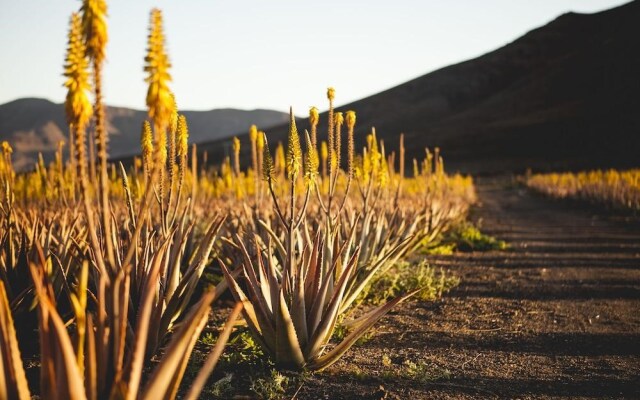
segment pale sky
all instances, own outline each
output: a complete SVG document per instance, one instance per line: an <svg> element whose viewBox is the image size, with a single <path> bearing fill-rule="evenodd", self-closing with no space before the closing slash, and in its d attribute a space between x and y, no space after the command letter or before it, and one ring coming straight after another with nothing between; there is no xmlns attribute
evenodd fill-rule
<svg viewBox="0 0 640 400"><path fill-rule="evenodd" d="M311 105L326 109L326 87L335 86L338 105L368 96L447 65L475 57L499 47L568 11L595 12L622 4L627 1L601 0L439 0L315 0L224 0L110 0L109 5L109 39L104 79L105 100L109 104L143 109L146 90L143 70L149 11L155 6L163 10L169 55L173 64L171 86L182 110L200 110L225 107L246 109L265 108L286 111L291 104L297 115L305 115ZM70 14L79 8L80 0L0 0L0 104L22 97L42 97L57 102L64 101L62 70Z"/></svg>

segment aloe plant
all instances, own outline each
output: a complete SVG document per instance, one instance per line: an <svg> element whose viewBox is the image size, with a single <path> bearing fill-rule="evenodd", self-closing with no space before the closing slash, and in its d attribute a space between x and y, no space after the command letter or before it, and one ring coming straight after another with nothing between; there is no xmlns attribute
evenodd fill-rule
<svg viewBox="0 0 640 400"><path fill-rule="evenodd" d="M305 165L306 189L300 209L296 208L296 180L301 168L301 148L295 121L291 111L290 116L288 160L288 175L290 190L287 216L283 211L273 188L271 156L267 145L265 149L265 175L279 223L286 233L284 243L274 233L265 245L255 234L254 248L251 255L241 236L236 238L235 245L242 251L242 279L234 277L224 263L220 260L225 277L236 300L244 303L243 315L254 337L279 365L286 368L321 370L336 362L364 333L393 307L414 293L397 298L373 310L353 324L351 333L331 350L326 350L339 318L345 310L343 306L358 265L358 260L361 249L358 245L351 255L347 255L356 230L353 225L346 240L341 240L329 223L318 226L311 242L303 243L301 227L306 222L306 213L310 192L314 186L318 167L309 135L307 134L307 152Z"/></svg>
<svg viewBox="0 0 640 400"><path fill-rule="evenodd" d="M45 274L43 266L32 263L30 267L37 293L41 355L40 397L51 399L82 399L113 398L136 399L175 398L191 353L198 337L208 318L210 306L216 296L215 290L210 290L191 308L184 322L171 338L166 350L144 386L142 384L146 343L150 335L149 317L153 303L155 280L147 282L144 292L143 306L138 317L133 345L125 357L123 338L117 335L104 335L110 329L126 334L128 304L125 289L129 281L125 274L119 276L120 282L111 286L105 293L98 294L97 313L91 313L87 307L88 275L88 264L84 263L76 289L72 295L75 316L74 320L75 334L70 334L65 321L58 311L52 293L51 283ZM0 325L3 362L12 361L12 374L5 375L10 378L12 386L6 389L28 394L16 351L15 333L11 333L12 323L4 294L4 286L0 283ZM201 383L213 370L242 306L240 302L231 313L220 337L210 355L205 367L201 370L191 391L190 398L196 398L202 387ZM156 262L151 273L152 278L158 276L159 266ZM4 353L4 345L8 343L10 352ZM104 314L104 310L111 310L109 315ZM5 339L4 331L9 333Z"/></svg>

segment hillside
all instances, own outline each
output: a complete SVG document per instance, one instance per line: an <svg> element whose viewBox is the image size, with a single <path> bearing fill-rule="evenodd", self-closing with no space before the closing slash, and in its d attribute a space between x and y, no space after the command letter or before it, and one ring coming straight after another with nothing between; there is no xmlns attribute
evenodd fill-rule
<svg viewBox="0 0 640 400"><path fill-rule="evenodd" d="M624 167L640 165L640 14L640 1L635 1L617 8L594 14L568 13L500 48L477 58L435 71L370 97L339 107L343 110L354 109L358 115L357 141L362 146L364 133L373 125L390 151L395 150L400 132L405 132L408 141L407 160L423 156L425 145L442 147L448 169L475 173L520 172L530 167L536 170L573 169L596 167ZM211 161L228 147L215 142L200 147L208 150ZM268 131L272 143L285 139L286 125ZM300 121L299 129L307 128L306 121Z"/></svg>
<svg viewBox="0 0 640 400"><path fill-rule="evenodd" d="M63 106L43 99L25 98L0 105L0 141L8 140L14 148L14 162L17 169L29 168L37 158L38 153L42 152L46 161L51 160L59 140L67 141L68 132ZM191 142L197 143L230 136L247 130L252 123L262 127L268 127L287 121L287 115L280 112L268 110L256 110L248 111L233 109L217 109L208 111L184 111L189 123ZM120 158L139 153L139 145L141 125L147 112L119 107L107 107L108 130L110 134L109 148L111 157Z"/></svg>

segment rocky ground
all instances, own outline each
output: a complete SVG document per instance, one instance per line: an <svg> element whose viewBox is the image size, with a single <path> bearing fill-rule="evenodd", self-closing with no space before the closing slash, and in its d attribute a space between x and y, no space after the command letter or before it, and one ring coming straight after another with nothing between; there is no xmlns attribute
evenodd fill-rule
<svg viewBox="0 0 640 400"><path fill-rule="evenodd" d="M354 348L340 361L323 373L308 377L290 393L299 399L363 399L539 398L640 398L640 224L637 218L613 215L605 210L542 198L504 180L486 179L478 182L479 205L472 211L472 219L480 222L483 232L508 241L511 250L467 253L431 257L431 264L447 269L461 278L461 284L438 302L408 302L383 319L373 339Z"/></svg>

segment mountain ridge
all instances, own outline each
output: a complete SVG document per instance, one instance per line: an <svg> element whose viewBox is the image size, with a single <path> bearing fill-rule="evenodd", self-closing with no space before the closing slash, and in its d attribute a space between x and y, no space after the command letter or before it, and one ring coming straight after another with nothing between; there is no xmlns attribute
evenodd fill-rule
<svg viewBox="0 0 640 400"><path fill-rule="evenodd" d="M63 104L53 102L47 99L30 97L12 100L0 106L0 141L8 141L14 148L13 162L17 170L30 169L37 158L41 152L46 163L52 160L59 141L67 141L68 131ZM181 111L188 119L190 131L190 142L195 143L234 135L247 130L251 124L256 124L262 129L288 120L287 114L277 111L263 109L245 110L230 108L221 108L202 111ZM109 153L112 158L126 158L139 153L141 124L147 117L146 111L117 106L107 106L107 128L110 134Z"/></svg>
<svg viewBox="0 0 640 400"><path fill-rule="evenodd" d="M618 7L592 14L569 12L484 55L441 68L376 94L339 107L338 111L355 110L359 118L355 137L358 148L364 145L364 138L373 126L389 153L396 150L400 133L405 132L408 166L413 157L423 158L425 147L441 147L448 169L480 174L506 172L523 172L529 167L537 170L624 167L639 166L640 160L640 99L637 95L640 90L640 55L636 50L640 45L640 1L636 0ZM200 148L209 151L209 159L216 159L226 147L219 142L201 143ZM269 130L271 143L286 140L286 124ZM321 117L320 132L326 132L326 112ZM309 129L307 120L299 119L299 130Z"/></svg>

